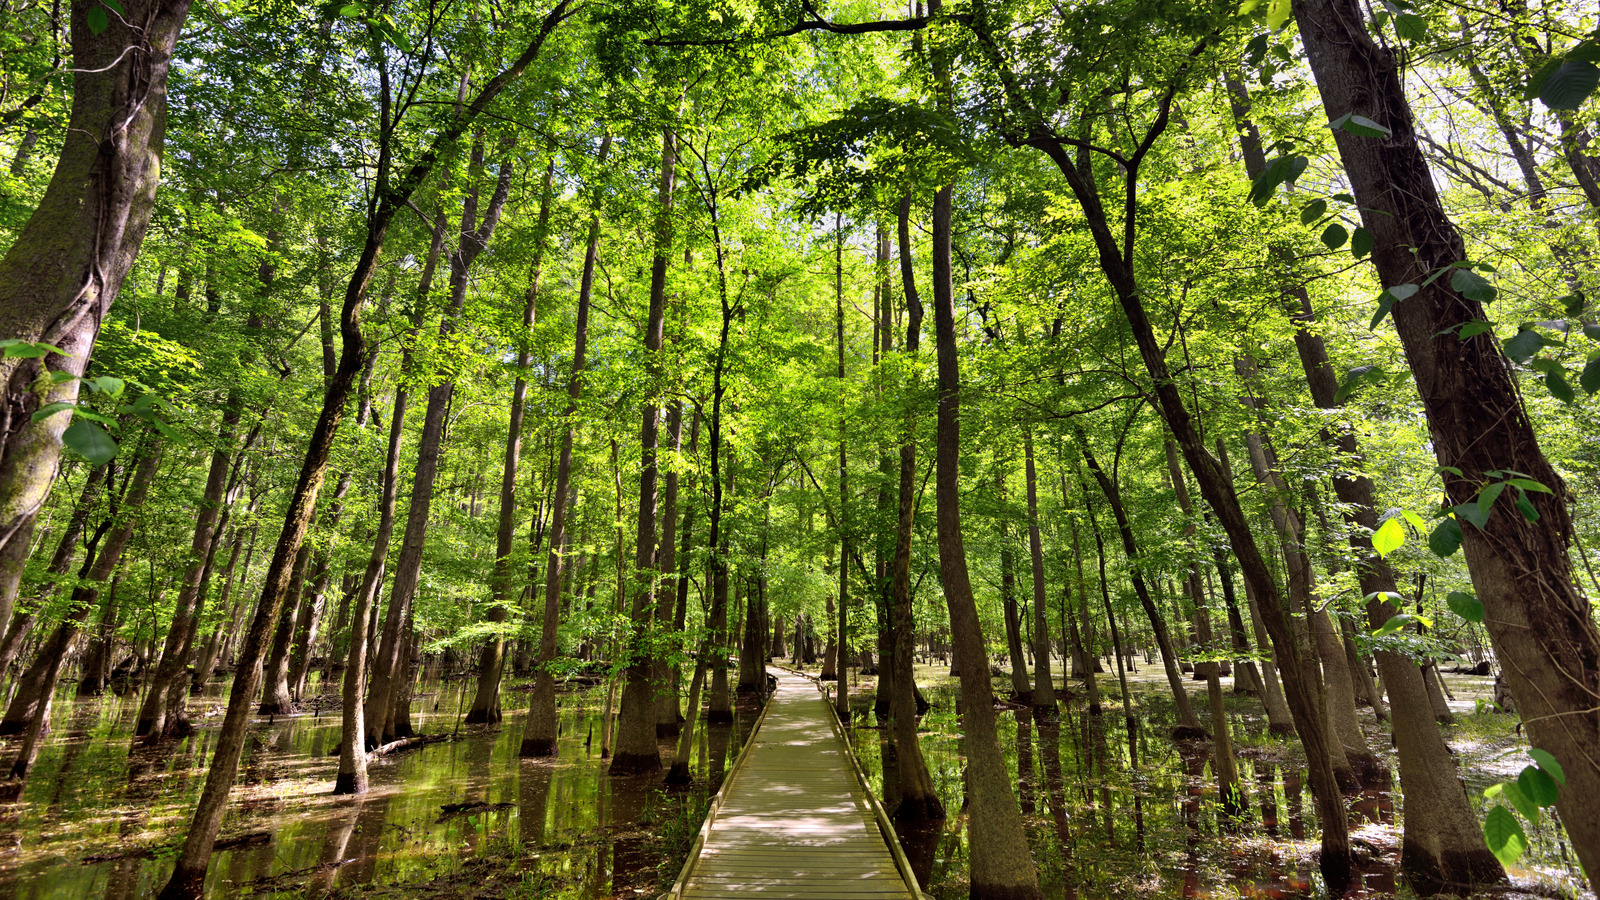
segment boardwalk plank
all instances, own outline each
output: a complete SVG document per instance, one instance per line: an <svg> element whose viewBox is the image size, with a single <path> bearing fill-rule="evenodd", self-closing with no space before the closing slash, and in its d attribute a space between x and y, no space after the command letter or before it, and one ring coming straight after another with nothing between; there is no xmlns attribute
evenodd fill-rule
<svg viewBox="0 0 1600 900"><path fill-rule="evenodd" d="M871 806L852 772L848 752L832 728L827 702L808 680L782 672L775 691L741 767L731 780L699 854L691 863L681 900L723 900L754 896L770 900L914 900L876 823Z"/></svg>

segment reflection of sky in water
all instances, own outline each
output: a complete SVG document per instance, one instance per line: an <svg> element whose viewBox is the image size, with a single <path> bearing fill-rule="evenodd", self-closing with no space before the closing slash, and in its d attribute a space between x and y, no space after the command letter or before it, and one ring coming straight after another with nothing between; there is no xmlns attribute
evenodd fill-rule
<svg viewBox="0 0 1600 900"><path fill-rule="evenodd" d="M522 849L524 871L509 875L527 885L565 886L560 896L607 897L613 869L656 866L657 858L637 851L640 835L608 824L668 820L684 805L684 797L664 797L652 789L659 778L618 780L607 777L596 737L591 757L584 742L598 727L604 693L563 694L560 755L551 761L518 760L527 693L505 691L506 721L495 730L461 728L464 737L371 763L371 791L361 801L331 796L341 721L337 711L256 722L222 830L222 840L246 835L245 843L215 855L207 879L207 896L239 895L269 886L288 896L321 895L340 885L371 881L386 883L451 875L465 861L494 850ZM214 682L206 699L192 698L191 711L205 727L191 739L152 751L128 752L137 696L78 702L68 684L55 702L53 729L19 805L0 809L0 898L127 898L149 896L164 884L174 850L197 800L225 696ZM412 718L420 734L455 730L463 697L460 680L420 690ZM733 741L726 726L699 737L693 767L701 785L707 768L725 765ZM441 813L446 804L473 804L460 812Z"/></svg>

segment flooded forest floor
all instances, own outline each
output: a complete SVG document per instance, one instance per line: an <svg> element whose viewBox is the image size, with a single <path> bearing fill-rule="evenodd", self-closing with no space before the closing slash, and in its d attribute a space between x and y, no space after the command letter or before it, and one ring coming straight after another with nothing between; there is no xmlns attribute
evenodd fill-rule
<svg viewBox="0 0 1600 900"><path fill-rule="evenodd" d="M662 791L659 776L610 778L599 745L607 692L601 687L577 687L561 695L560 754L552 760L518 760L526 698L521 682L506 685L504 722L492 727L460 723L474 678L427 678L417 691L413 717L418 733L450 738L371 764L372 792L360 798L332 796L340 716L307 695L312 712L256 722L206 886L213 897L648 898L657 898L674 880L723 775L741 750L760 709L741 705L733 725L702 726L695 737L693 789ZM1228 701L1251 812L1238 822L1222 817L1207 765L1208 744L1176 744L1167 738L1173 704L1157 665L1130 674L1139 726L1134 767L1119 701L1103 682L1105 715L1087 716L1080 684L1071 682L1058 719L1036 721L1023 709L1001 715L1001 742L1013 771L1047 897L1320 897L1314 858L1318 833L1296 746L1269 735L1259 703L1230 691ZM0 806L0 898L134 898L152 896L164 883L198 795L228 687L216 680L190 704L198 729L192 738L154 751L129 749L137 695L77 701L66 684L55 705L52 733L20 802ZM918 666L918 681L934 706L922 721L923 749L950 818L899 836L926 891L940 900L966 897L966 845L962 801L962 761L954 684L943 667ZM1450 675L1458 720L1446 732L1472 794L1521 770L1526 754L1513 717L1477 710L1491 680ZM1400 799L1375 787L1350 800L1352 831L1363 863L1363 897L1408 895L1397 876ZM1542 897L1588 897L1563 836L1547 827L1532 834L1530 851L1513 874L1519 892ZM863 766L882 793L885 736L871 713L874 678L854 682L851 738ZM1388 736L1366 712L1370 745L1393 764Z"/></svg>

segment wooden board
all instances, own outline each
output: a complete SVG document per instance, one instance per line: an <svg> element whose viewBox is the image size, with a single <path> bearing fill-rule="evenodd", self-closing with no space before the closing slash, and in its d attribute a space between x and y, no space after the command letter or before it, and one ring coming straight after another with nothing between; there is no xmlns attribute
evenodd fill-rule
<svg viewBox="0 0 1600 900"><path fill-rule="evenodd" d="M777 687L740 769L733 775L699 853L690 865L681 900L721 900L755 895L770 900L913 900L914 895L907 887L852 770L847 748L837 736L826 701L812 683L797 675L778 673Z"/></svg>

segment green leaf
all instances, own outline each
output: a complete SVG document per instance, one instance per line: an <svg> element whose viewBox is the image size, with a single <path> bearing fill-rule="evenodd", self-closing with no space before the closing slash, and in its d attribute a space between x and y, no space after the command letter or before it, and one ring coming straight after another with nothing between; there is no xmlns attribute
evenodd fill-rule
<svg viewBox="0 0 1600 900"><path fill-rule="evenodd" d="M1381 380L1385 373L1380 367L1370 365L1355 367L1349 370L1345 382L1338 388L1334 399L1336 403L1342 403L1363 384L1372 381Z"/></svg>
<svg viewBox="0 0 1600 900"><path fill-rule="evenodd" d="M105 6L123 16L126 17L126 11L118 0L102 0Z"/></svg>
<svg viewBox="0 0 1600 900"><path fill-rule="evenodd" d="M1439 523L1430 534L1428 542L1430 550L1438 557L1447 558L1455 553L1460 547L1463 537L1463 532L1458 522L1452 518L1446 518Z"/></svg>
<svg viewBox="0 0 1600 900"><path fill-rule="evenodd" d="M1387 290L1378 297L1378 305L1368 329L1375 329L1391 312L1396 302L1396 298Z"/></svg>
<svg viewBox="0 0 1600 900"><path fill-rule="evenodd" d="M1388 128L1367 117L1352 113L1347 113L1329 123L1330 128L1336 130L1343 130L1352 135L1363 137L1386 137L1391 135L1392 131Z"/></svg>
<svg viewBox="0 0 1600 900"><path fill-rule="evenodd" d="M1373 236L1362 227L1357 227L1351 237L1351 251L1354 257L1359 260L1370 254L1373 247Z"/></svg>
<svg viewBox="0 0 1600 900"><path fill-rule="evenodd" d="M1385 557L1401 547L1404 543L1406 538L1405 530L1398 518L1388 518L1375 531L1372 537L1372 542L1374 549L1381 557Z"/></svg>
<svg viewBox="0 0 1600 900"><path fill-rule="evenodd" d="M1486 522L1495 501L1506 487L1506 482L1495 482L1484 487L1479 494L1476 505L1482 516L1484 522Z"/></svg>
<svg viewBox="0 0 1600 900"><path fill-rule="evenodd" d="M1514 477L1506 480L1508 484L1526 490L1549 494L1553 494L1552 490L1544 484L1529 478Z"/></svg>
<svg viewBox="0 0 1600 900"><path fill-rule="evenodd" d="M1413 511L1409 510L1405 510L1400 513L1404 520L1408 523L1420 533L1428 531L1425 521L1420 515Z"/></svg>
<svg viewBox="0 0 1600 900"><path fill-rule="evenodd" d="M1577 110L1600 83L1600 69L1590 62L1568 59L1547 73L1542 70L1543 82L1539 90L1539 97L1551 110Z"/></svg>
<svg viewBox="0 0 1600 900"><path fill-rule="evenodd" d="M1343 246L1348 239L1348 231L1340 224L1336 222L1328 225L1321 235L1321 240L1329 250L1336 250Z"/></svg>
<svg viewBox="0 0 1600 900"><path fill-rule="evenodd" d="M1451 509L1459 518L1465 520L1479 529L1483 528L1487 522L1487 512L1475 502L1470 502L1457 505Z"/></svg>
<svg viewBox="0 0 1600 900"><path fill-rule="evenodd" d="M1287 182L1293 183L1305 170L1309 164L1308 157L1283 155L1273 159L1262 172L1252 183L1249 199L1255 206L1262 207L1269 201L1279 186Z"/></svg>
<svg viewBox="0 0 1600 900"><path fill-rule="evenodd" d="M62 435L62 441L65 446L86 459L94 466L100 466L115 458L120 449L117 443L101 426L78 418L71 424Z"/></svg>
<svg viewBox="0 0 1600 900"><path fill-rule="evenodd" d="M1557 301L1569 317L1576 317L1582 314L1587 302L1585 294L1580 290L1560 297Z"/></svg>
<svg viewBox="0 0 1600 900"><path fill-rule="evenodd" d="M1492 333L1493 327L1491 323L1479 319L1463 324L1457 334L1458 338L1463 341L1484 333Z"/></svg>
<svg viewBox="0 0 1600 900"><path fill-rule="evenodd" d="M92 34L98 35L106 31L109 25L109 18L106 8L97 4L89 9L86 15L86 22Z"/></svg>
<svg viewBox="0 0 1600 900"><path fill-rule="evenodd" d="M1536 353L1545 346L1546 342L1542 335L1531 329L1525 329L1519 331L1516 335L1503 341L1503 348L1506 354L1514 363L1526 363Z"/></svg>
<svg viewBox="0 0 1600 900"><path fill-rule="evenodd" d="M1384 637L1401 631L1408 625L1419 620L1416 615L1401 613L1392 617L1380 628L1372 632L1373 637Z"/></svg>
<svg viewBox="0 0 1600 900"><path fill-rule="evenodd" d="M1504 806L1496 805L1490 811L1483 824L1483 832L1486 843L1493 854L1505 865L1510 866L1518 860L1527 847L1527 839L1520 823Z"/></svg>
<svg viewBox="0 0 1600 900"><path fill-rule="evenodd" d="M1526 766L1520 774L1517 780L1518 787L1527 798L1540 808L1550 807L1556 803L1559 795L1559 788L1551 776L1541 768L1536 766Z"/></svg>
<svg viewBox="0 0 1600 900"><path fill-rule="evenodd" d="M1292 9L1290 0L1270 0L1267 11L1267 25L1274 31L1281 29L1292 16Z"/></svg>
<svg viewBox="0 0 1600 900"><path fill-rule="evenodd" d="M1540 807L1531 800L1521 788L1519 782L1515 781L1502 782L1503 786L1500 797L1510 803L1529 822L1537 822Z"/></svg>
<svg viewBox="0 0 1600 900"><path fill-rule="evenodd" d="M126 381L112 376L99 376L92 379L86 379L84 383L90 386L92 390L108 394L114 398L121 395L126 386Z"/></svg>
<svg viewBox="0 0 1600 900"><path fill-rule="evenodd" d="M55 414L64 410L72 410L77 408L75 403L67 402L54 402L41 408L33 413L30 418L31 422L37 423Z"/></svg>
<svg viewBox="0 0 1600 900"><path fill-rule="evenodd" d="M1600 356L1588 362L1580 375L1579 384L1588 394L1593 394L1600 390Z"/></svg>
<svg viewBox="0 0 1600 900"><path fill-rule="evenodd" d="M1309 225L1322 217L1326 213L1328 204L1325 199L1317 199L1306 205L1302 210L1300 214L1300 220L1302 224Z"/></svg>
<svg viewBox="0 0 1600 900"><path fill-rule="evenodd" d="M1385 290L1398 301L1402 301L1410 298L1419 292L1420 288L1417 284L1408 283L1390 287Z"/></svg>
<svg viewBox="0 0 1600 900"><path fill-rule="evenodd" d="M1582 329L1585 336L1595 340L1600 340L1600 325L1585 324Z"/></svg>
<svg viewBox="0 0 1600 900"><path fill-rule="evenodd" d="M1448 594L1446 600L1449 609L1467 622L1482 623L1485 609L1482 602L1469 592L1454 591Z"/></svg>
<svg viewBox="0 0 1600 900"><path fill-rule="evenodd" d="M1467 299L1482 303L1492 302L1496 295L1496 289L1485 279L1471 269L1457 269L1451 276L1451 287Z"/></svg>
<svg viewBox="0 0 1600 900"><path fill-rule="evenodd" d="M1575 401L1575 392L1568 382L1563 369L1559 364L1547 368L1545 375L1545 385L1552 395L1564 403L1571 404Z"/></svg>
<svg viewBox="0 0 1600 900"><path fill-rule="evenodd" d="M1426 35L1426 22L1422 16L1410 13L1395 16L1395 30L1398 37L1407 41L1419 41L1424 39Z"/></svg>
<svg viewBox="0 0 1600 900"><path fill-rule="evenodd" d="M50 353L65 355L62 351L47 343L22 341L18 339L7 339L0 342L0 358L38 358Z"/></svg>
<svg viewBox="0 0 1600 900"><path fill-rule="evenodd" d="M1541 516L1533 506L1527 495L1526 491L1518 489L1515 506L1518 510L1528 522L1537 522Z"/></svg>
<svg viewBox="0 0 1600 900"><path fill-rule="evenodd" d="M1564 771L1559 763L1551 753L1539 748L1530 748L1529 754L1543 770L1553 778L1558 785L1565 785Z"/></svg>

